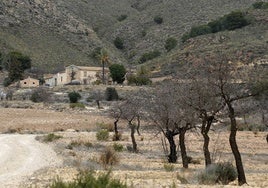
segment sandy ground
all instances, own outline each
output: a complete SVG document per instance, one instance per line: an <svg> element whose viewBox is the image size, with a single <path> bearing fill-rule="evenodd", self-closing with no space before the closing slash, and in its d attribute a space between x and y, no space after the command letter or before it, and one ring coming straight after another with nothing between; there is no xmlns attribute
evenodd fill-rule
<svg viewBox="0 0 268 188"><path fill-rule="evenodd" d="M11 188L18 187L23 180L27 177L33 174L37 170L45 167L52 166L60 165L62 161L50 147L35 140L35 135L11 135L5 134L7 135L0 135L0 144L1 148L0 157L0 187L5 188Z"/></svg>
<svg viewBox="0 0 268 188"><path fill-rule="evenodd" d="M22 179L25 174L27 176L22 187L29 187L29 185L33 185L37 187L44 187L58 176L67 181L75 177L76 168L93 168L97 170L103 169L99 163L99 156L105 147L110 147L114 144L111 134L108 142L101 142L96 140L96 122L107 122L111 123L112 121L102 116L90 113L55 112L50 110L30 109L18 109L0 108L0 132L13 132L14 130L21 133L58 131L54 133L63 136L63 138L45 145L34 140L35 135L13 135L5 134L0 136L0 144L4 151L0 153L0 165L7 164L5 160L20 161L24 158L25 163L24 167L15 162L7 169L12 169L12 165L19 169L23 169L13 172L1 167L0 174L0 188L4 178L7 179L8 184L17 185ZM119 164L113 167L113 176L122 180L135 187L169 187L174 183L179 187L208 187L197 184L196 176L204 167L204 163L202 151L202 136L196 133L189 133L186 138L186 142L188 154L194 158L200 160L201 164L190 164L189 170L183 170L180 157L177 164L174 165L174 171L168 173L164 168L164 157L160 135L156 135L142 130L142 136L136 136L139 153L130 153L126 148L127 145L131 145L131 139L127 128L122 129L122 124L120 124L119 130L123 132L123 140L116 143L124 145L123 152L118 153L120 161ZM248 183L247 187L268 187L268 145L265 139L266 133L238 132L237 136L237 140L243 161ZM215 161L227 161L235 163L228 143L228 130L216 133L210 133L211 138L210 149ZM36 159L41 166L33 167L37 163L32 161L31 156L37 156L43 155L48 159L50 155L56 160L55 153L50 150L52 147L59 157L63 159L63 165L60 167L55 167L53 161L41 160L45 158ZM70 149L67 147L71 141L84 141L92 143L92 148L81 147ZM184 185L177 177L178 175L187 179L191 183ZM60 130L74 129L81 130L80 132L61 131ZM231 187L236 186L236 181L224 187ZM12 178L13 174L16 174L16 179ZM17 155L13 150L18 150ZM29 167L28 173L25 166ZM26 154L33 151L31 155ZM25 140L20 142L17 140ZM48 153L49 156L44 155ZM36 170L34 174L31 173Z"/></svg>

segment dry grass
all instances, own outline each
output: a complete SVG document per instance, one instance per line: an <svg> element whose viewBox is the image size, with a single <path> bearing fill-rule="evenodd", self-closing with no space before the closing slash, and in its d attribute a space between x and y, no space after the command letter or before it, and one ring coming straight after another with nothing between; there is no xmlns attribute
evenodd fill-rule
<svg viewBox="0 0 268 188"><path fill-rule="evenodd" d="M120 160L119 164L113 166L113 176L122 180L126 180L127 184L136 187L168 187L174 184L178 187L207 187L205 186L197 185L197 176L200 171L204 169L204 162L202 150L202 136L195 133L190 133L186 135L186 143L188 155L201 162L201 164L190 164L187 170L182 169L181 157L178 158L178 163L174 165L174 171L167 172L164 167L165 162L164 155L161 143L160 135L156 136L149 132L142 131L142 136L136 138L140 153L133 153L129 152L125 149L117 154ZM34 175L36 179L30 181L37 181L45 185L53 177L59 176L68 179L75 177L77 168L93 168L96 170L102 170L103 168L99 163L99 157L106 147L111 147L115 142L111 141L103 142L97 140L95 131L85 132L65 131L55 133L63 137L55 142L49 143L63 158L65 162L63 167L40 171ZM112 121L101 116L95 116L92 114L71 114L67 112L56 112L47 110L21 109L0 109L1 131L20 127L24 130L53 131L56 125L63 130L72 129L84 130L86 129L97 130L95 126L97 122L107 122ZM252 132L246 131L237 133L237 140L243 161L248 183L250 187L268 187L268 145L265 139L267 133L260 132L256 135ZM219 133L210 132L211 139L210 148L215 162L232 162L234 165L234 161L228 142L229 131L223 131ZM131 145L130 133L127 128L123 128L125 124L121 122L119 128L124 139L116 142L124 147ZM91 143L93 147L74 147L81 143ZM75 145L72 150L66 149L71 142ZM236 181L233 181L230 186L238 185ZM82 121L87 118L89 121ZM68 170L64 170L68 166ZM188 182L190 184L182 184Z"/></svg>

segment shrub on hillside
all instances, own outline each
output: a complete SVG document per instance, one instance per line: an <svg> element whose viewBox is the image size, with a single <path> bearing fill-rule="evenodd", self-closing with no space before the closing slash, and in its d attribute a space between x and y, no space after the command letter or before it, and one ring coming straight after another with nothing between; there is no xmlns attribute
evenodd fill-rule
<svg viewBox="0 0 268 188"><path fill-rule="evenodd" d="M256 9L268 9L268 2L264 2L261 1L257 2L256 2L252 4L253 8Z"/></svg>
<svg viewBox="0 0 268 188"><path fill-rule="evenodd" d="M177 46L177 40L175 38L171 37L167 39L165 44L165 48L168 52L173 49Z"/></svg>
<svg viewBox="0 0 268 188"><path fill-rule="evenodd" d="M186 33L182 36L182 42L184 42L190 38L211 33L214 33L226 30L233 30L244 27L245 26L250 24L250 20L246 17L246 14L240 11L234 11L216 20L214 20L205 25L195 26L191 28L190 32Z"/></svg>
<svg viewBox="0 0 268 188"><path fill-rule="evenodd" d="M126 19L127 17L127 15L125 14L120 15L117 19L117 20L121 22L122 21Z"/></svg>
<svg viewBox="0 0 268 188"><path fill-rule="evenodd" d="M163 22L163 18L160 16L158 15L154 17L154 22L158 24L162 24Z"/></svg>
<svg viewBox="0 0 268 188"><path fill-rule="evenodd" d="M152 82L150 78L148 76L144 75L130 75L127 77L128 83L128 85L134 85L139 86L144 85L148 85L152 84Z"/></svg>
<svg viewBox="0 0 268 188"><path fill-rule="evenodd" d="M118 37L116 37L114 41L114 44L117 49L121 49L121 51L124 47L124 42L122 38Z"/></svg>
<svg viewBox="0 0 268 188"><path fill-rule="evenodd" d="M81 100L81 95L77 92L74 91L68 94L68 95L70 102L71 103L77 103L80 98Z"/></svg>
<svg viewBox="0 0 268 188"><path fill-rule="evenodd" d="M207 167L205 171L199 175L199 182L202 184L211 185L219 183L225 185L229 184L230 182L235 180L236 179L238 175L236 169L231 163L227 162L223 163L221 163L213 164L208 167Z"/></svg>
<svg viewBox="0 0 268 188"><path fill-rule="evenodd" d="M153 59L161 55L161 52L157 50L152 51L147 53L144 53L139 60L141 62L139 63L144 63L145 62Z"/></svg>

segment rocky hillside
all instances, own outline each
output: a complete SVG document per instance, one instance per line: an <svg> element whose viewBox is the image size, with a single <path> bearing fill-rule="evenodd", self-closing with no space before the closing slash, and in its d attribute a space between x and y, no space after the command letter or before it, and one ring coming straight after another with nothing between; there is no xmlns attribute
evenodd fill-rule
<svg viewBox="0 0 268 188"><path fill-rule="evenodd" d="M182 34L189 30L191 26L205 23L237 9L244 9L249 7L256 0L237 0L235 1L225 0L112 0L36 0L2 0L0 3L0 49L3 53L12 50L17 50L30 56L33 60L33 65L51 72L63 65L75 64L84 65L93 65L98 63L92 57L92 52L98 47L104 47L108 51L111 61L115 63L136 64L142 55L153 50L157 50L161 52L161 57L156 60L156 63L161 63L166 60L170 64L175 63L183 57L184 53L193 54L197 51L204 50L204 45L207 50L214 49L216 44L223 44L219 41L224 41L224 48L231 46L237 48L247 48L251 46L250 42L252 37L256 43L252 46L262 49L264 45L263 41L267 41L267 35L263 35L263 29L267 30L267 20L263 22L266 26L258 24L250 26L240 32L228 33L200 37L185 44L180 43L176 49L169 53L164 49L165 42L168 37L174 37L179 41ZM124 48L120 50L115 47L113 42L117 36L123 41ZM158 24L153 20L157 16L163 18L163 23ZM260 13L252 12L260 17ZM259 33L254 34L257 27ZM245 37L250 37L246 41ZM263 17L267 17L267 13Z"/></svg>

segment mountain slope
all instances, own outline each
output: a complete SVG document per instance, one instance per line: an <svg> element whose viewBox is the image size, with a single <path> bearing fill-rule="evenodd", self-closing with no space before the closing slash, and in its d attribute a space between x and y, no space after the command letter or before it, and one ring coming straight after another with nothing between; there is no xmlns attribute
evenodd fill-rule
<svg viewBox="0 0 268 188"><path fill-rule="evenodd" d="M34 66L50 71L55 69L60 66L72 64L83 65L95 65L99 63L90 56L96 47L105 47L110 55L111 62L115 63L136 64L141 56L146 52L154 50L159 50L162 54L162 58L169 57L175 53L180 55L180 51L168 54L164 48L165 40L171 36L179 40L183 33L189 30L191 26L205 23L230 12L237 9L242 9L250 6L255 0L241 0L237 1L223 0L117 0L59 0L55 1L51 0L2 0L0 3L0 50L6 52L13 50L17 50L22 52L31 56ZM125 49L121 50L115 48L113 42L116 37L120 37L123 40ZM155 16L159 16L163 18L163 24L158 24L153 21ZM126 19L121 21L117 19L122 15L126 15Z"/></svg>

